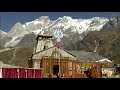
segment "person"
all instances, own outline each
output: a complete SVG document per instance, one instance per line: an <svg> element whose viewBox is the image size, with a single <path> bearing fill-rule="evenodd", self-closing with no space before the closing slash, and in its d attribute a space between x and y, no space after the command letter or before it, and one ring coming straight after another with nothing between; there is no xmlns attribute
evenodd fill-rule
<svg viewBox="0 0 120 90"><path fill-rule="evenodd" d="M80 72L80 74L84 74L84 70L83 67L81 67Z"/></svg>
<svg viewBox="0 0 120 90"><path fill-rule="evenodd" d="M102 71L100 71L100 74L102 78Z"/></svg>
<svg viewBox="0 0 120 90"><path fill-rule="evenodd" d="M92 75L91 69L89 68L88 67L87 74L87 78L93 78Z"/></svg>
<svg viewBox="0 0 120 90"><path fill-rule="evenodd" d="M91 72L88 72L87 77L89 78L93 78Z"/></svg>

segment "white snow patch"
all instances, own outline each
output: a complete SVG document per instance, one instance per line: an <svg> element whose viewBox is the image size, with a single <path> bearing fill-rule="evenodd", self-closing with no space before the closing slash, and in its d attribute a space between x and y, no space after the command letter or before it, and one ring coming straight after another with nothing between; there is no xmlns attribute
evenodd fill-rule
<svg viewBox="0 0 120 90"><path fill-rule="evenodd" d="M38 29L33 31L31 32L33 32L37 35L38 34L42 31L42 29Z"/></svg>
<svg viewBox="0 0 120 90"><path fill-rule="evenodd" d="M25 25L27 26L32 22L26 22Z"/></svg>
<svg viewBox="0 0 120 90"><path fill-rule="evenodd" d="M0 52L2 52L10 50L12 48L4 48L6 49L1 49Z"/></svg>
<svg viewBox="0 0 120 90"><path fill-rule="evenodd" d="M73 19L69 16L63 16L63 18L65 18L69 20L71 20Z"/></svg>
<svg viewBox="0 0 120 90"><path fill-rule="evenodd" d="M26 27L26 25L23 25L24 30Z"/></svg>
<svg viewBox="0 0 120 90"><path fill-rule="evenodd" d="M63 29L64 31L68 29L68 28L72 28L73 29L72 32L78 32L80 34L87 30L92 30L90 31L95 30L100 30L106 22L110 21L106 18L94 17L95 18L87 19L69 19L69 21L65 24ZM97 21L101 24L100 25L96 25L90 26L90 25L93 20L96 21ZM95 23L94 22L94 24L95 24Z"/></svg>
<svg viewBox="0 0 120 90"><path fill-rule="evenodd" d="M69 37L69 35L63 34L63 36Z"/></svg>
<svg viewBox="0 0 120 90"><path fill-rule="evenodd" d="M18 44L18 42L22 39L14 40L18 38L19 37L13 37L11 41L7 42L4 46L5 47L12 46L16 46L14 45Z"/></svg>
<svg viewBox="0 0 120 90"><path fill-rule="evenodd" d="M2 33L7 34L7 33L1 30L0 29L0 33Z"/></svg>
<svg viewBox="0 0 120 90"><path fill-rule="evenodd" d="M40 24L42 22L35 20L37 21L34 21L35 26L36 24Z"/></svg>

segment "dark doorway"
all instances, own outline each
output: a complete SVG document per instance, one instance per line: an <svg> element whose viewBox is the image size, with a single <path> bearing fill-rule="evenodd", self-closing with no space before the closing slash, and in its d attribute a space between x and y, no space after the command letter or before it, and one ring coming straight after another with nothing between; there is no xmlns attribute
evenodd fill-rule
<svg viewBox="0 0 120 90"><path fill-rule="evenodd" d="M57 75L55 76L59 77L58 72L59 74L59 65L54 65L53 68L53 75Z"/></svg>

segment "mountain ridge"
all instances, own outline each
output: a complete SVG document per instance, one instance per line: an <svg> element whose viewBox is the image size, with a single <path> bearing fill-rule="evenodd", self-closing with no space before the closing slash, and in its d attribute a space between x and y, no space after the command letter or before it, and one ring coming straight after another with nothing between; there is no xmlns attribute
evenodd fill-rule
<svg viewBox="0 0 120 90"><path fill-rule="evenodd" d="M18 41L19 36L20 37L22 37L27 34L34 33L36 35L40 33L48 32L49 33L52 35L54 35L54 32L59 29L60 30L61 30L64 35L64 37L66 37L68 41L69 41L68 38L71 38L70 41L73 39L77 40L79 39L83 39L85 35L90 31L98 30L98 32L107 21L108 23L108 19L104 17L103 18L97 17L96 17L89 19L72 19L71 17L67 16L59 17L58 19L54 20L55 21L50 20L48 16L42 16L30 22L26 22L25 24L22 24L19 22L16 23L7 34L6 36L8 37L8 36L13 38L11 42L12 42L16 43L14 46L18 44L17 43L18 43L23 39L21 39ZM2 47L10 47L12 46L8 46L12 44L8 44ZM76 38L73 37L77 36L76 37ZM17 41L14 40L17 39ZM98 25L97 27L95 26ZM85 33L86 33L86 34L82 34ZM71 42L69 42L67 42L69 43ZM96 25L93 25L94 24Z"/></svg>

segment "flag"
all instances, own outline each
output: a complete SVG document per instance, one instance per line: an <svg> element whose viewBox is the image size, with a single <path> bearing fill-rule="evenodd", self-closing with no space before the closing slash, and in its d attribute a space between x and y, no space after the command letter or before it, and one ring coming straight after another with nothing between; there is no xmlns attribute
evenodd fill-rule
<svg viewBox="0 0 120 90"><path fill-rule="evenodd" d="M56 47L60 48L60 42L58 42L58 46Z"/></svg>
<svg viewBox="0 0 120 90"><path fill-rule="evenodd" d="M57 42L58 40L58 44L57 47L60 48L60 40L61 42L60 37L58 37Z"/></svg>

